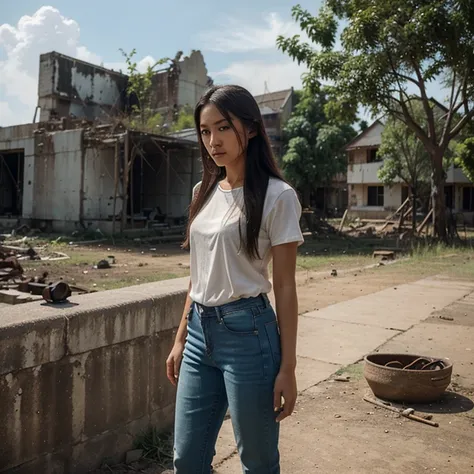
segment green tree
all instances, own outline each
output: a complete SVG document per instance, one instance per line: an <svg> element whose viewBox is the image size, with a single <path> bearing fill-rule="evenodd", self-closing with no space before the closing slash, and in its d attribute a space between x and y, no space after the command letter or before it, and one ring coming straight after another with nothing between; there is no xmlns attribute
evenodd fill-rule
<svg viewBox="0 0 474 474"><path fill-rule="evenodd" d="M374 114L389 113L405 123L416 135L429 153L431 164L431 189L435 232L442 239L447 240L446 213L444 203L444 184L443 157L451 142L469 122L474 115L474 1L465 0L326 0L319 14L315 17L298 5L293 8L293 16L312 44L302 42L298 35L291 38L278 37L278 47L300 63L305 63L309 70L305 81L323 80L330 81L333 94L340 106L360 104L369 107ZM441 133L436 132L435 108L426 87L435 80L443 80L449 92ZM410 105L413 97L420 98L425 113L422 123L418 122ZM344 26L340 38L340 47L336 42L340 20Z"/></svg>
<svg viewBox="0 0 474 474"><path fill-rule="evenodd" d="M126 53L123 49L119 49L124 57L127 67L128 82L127 89L128 98L132 101L136 101L131 108L132 114L130 122L130 127L150 131L157 131L156 128L160 129L163 124L164 120L161 114L155 112L152 108L151 99L152 101L152 79L158 66L168 62L170 58L164 58L157 61L153 64L148 64L145 72L142 73L138 71L138 66L134 58L137 49L133 49L130 53Z"/></svg>
<svg viewBox="0 0 474 474"><path fill-rule="evenodd" d="M175 132L186 129L195 127L193 109L189 106L185 106L180 109L171 126L171 131Z"/></svg>
<svg viewBox="0 0 474 474"><path fill-rule="evenodd" d="M429 187L431 167L430 158L426 149L413 131L407 127L405 123L396 118L392 117L386 122L382 136L382 142L378 152L379 156L383 159L383 164L378 173L379 179L385 184L390 186L397 182L401 181L407 185L411 193L412 209L412 229L416 230L416 218L417 200Z"/></svg>
<svg viewBox="0 0 474 474"><path fill-rule="evenodd" d="M461 167L464 173L468 178L472 182L474 182L474 137L472 136L467 138L458 145L455 150L455 161L456 165Z"/></svg>
<svg viewBox="0 0 474 474"><path fill-rule="evenodd" d="M323 89L306 88L301 94L300 99L292 115L288 121L283 131L286 151L282 159L283 170L286 176L303 194L303 204L306 208L309 204L311 191L316 187L329 185L336 174L346 171L347 165L346 155L343 147L357 133L349 123L336 122L329 117L324 109L328 103L327 92Z"/></svg>

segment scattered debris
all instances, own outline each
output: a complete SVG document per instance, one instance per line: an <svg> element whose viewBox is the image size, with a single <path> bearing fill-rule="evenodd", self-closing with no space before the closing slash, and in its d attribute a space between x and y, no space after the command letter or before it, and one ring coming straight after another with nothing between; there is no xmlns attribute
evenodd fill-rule
<svg viewBox="0 0 474 474"><path fill-rule="evenodd" d="M393 406L388 402L385 402L381 400L368 397L369 396L364 396L363 399L368 402L380 407L396 413L412 420L427 424L434 427L439 427L439 424L428 419L425 417L420 417L414 414L415 410L411 408L403 409L397 408ZM388 430L385 431L388 432Z"/></svg>
<svg viewBox="0 0 474 474"><path fill-rule="evenodd" d="M14 304L23 303L34 301L36 296L51 302L64 301L72 290L64 281L53 283L47 281L49 274L46 270L37 275L26 276L21 261L55 261L69 259L69 256L61 252L48 250L48 246L33 246L29 244L36 238L25 237L17 240L10 239L15 233L11 234L3 234L0 247L0 287L1 291L0 300L5 303ZM73 290L81 293L89 293L87 289L79 288ZM28 228L24 227L19 228L22 232L26 232ZM36 272L36 267L32 270Z"/></svg>
<svg viewBox="0 0 474 474"><path fill-rule="evenodd" d="M452 317L441 315L440 315L439 318L440 319L448 321L452 321L455 319Z"/></svg>
<svg viewBox="0 0 474 474"><path fill-rule="evenodd" d="M373 253L373 258L380 257L383 259L381 260L394 260L395 258L395 251L391 250L392 251L386 250L375 250Z"/></svg>
<svg viewBox="0 0 474 474"><path fill-rule="evenodd" d="M50 303L59 304L57 303L62 303L66 302L68 297L71 296L71 290L69 286L66 282L60 281L55 283L54 283L45 287L42 294L44 300Z"/></svg>
<svg viewBox="0 0 474 474"><path fill-rule="evenodd" d="M336 269L332 269L331 274L331 276L336 277L338 274Z"/></svg>
<svg viewBox="0 0 474 474"><path fill-rule="evenodd" d="M337 376L333 379L336 381L341 382L349 382L350 380L350 376Z"/></svg>

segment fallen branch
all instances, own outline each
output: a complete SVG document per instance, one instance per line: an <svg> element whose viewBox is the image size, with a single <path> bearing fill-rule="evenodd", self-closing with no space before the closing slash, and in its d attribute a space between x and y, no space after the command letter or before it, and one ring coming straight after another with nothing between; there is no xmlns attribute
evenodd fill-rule
<svg viewBox="0 0 474 474"><path fill-rule="evenodd" d="M414 421L416 421L435 427L439 427L439 423L414 415L414 409L408 408L403 410L395 407L389 404L385 404L381 401L371 398L367 396L364 396L363 399L368 402L382 408L389 410Z"/></svg>

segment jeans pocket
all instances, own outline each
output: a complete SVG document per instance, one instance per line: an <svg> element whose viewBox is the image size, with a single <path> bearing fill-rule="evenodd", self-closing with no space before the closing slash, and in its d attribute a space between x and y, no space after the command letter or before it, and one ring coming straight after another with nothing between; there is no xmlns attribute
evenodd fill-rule
<svg viewBox="0 0 474 474"><path fill-rule="evenodd" d="M223 327L229 332L233 334L240 335L254 335L258 333L256 326L254 314L251 309L245 309L227 313L222 315L220 321Z"/></svg>
<svg viewBox="0 0 474 474"><path fill-rule="evenodd" d="M281 361L281 345L280 334L277 320L275 320L265 323L265 330L273 360L276 367L279 368Z"/></svg>

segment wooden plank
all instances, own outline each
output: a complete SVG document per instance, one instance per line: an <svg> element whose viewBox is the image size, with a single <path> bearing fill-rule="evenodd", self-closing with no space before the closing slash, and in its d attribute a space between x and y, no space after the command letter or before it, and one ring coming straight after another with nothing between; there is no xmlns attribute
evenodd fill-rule
<svg viewBox="0 0 474 474"><path fill-rule="evenodd" d="M391 220L406 206L410 199L411 198L407 198L402 204L393 214L386 218L386 220Z"/></svg>
<svg viewBox="0 0 474 474"><path fill-rule="evenodd" d="M417 229L417 233L419 234L424 228L428 222L430 218L433 214L433 209L431 209L425 218L422 223Z"/></svg>
<svg viewBox="0 0 474 474"><path fill-rule="evenodd" d="M348 209L346 209L340 223L339 230L339 232L342 232L344 226L348 213Z"/></svg>

